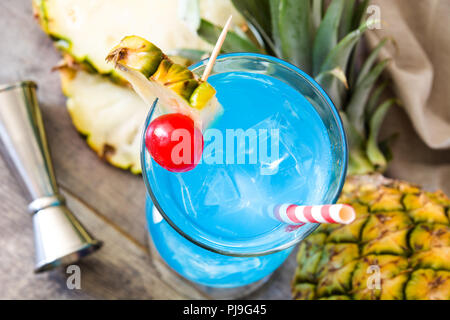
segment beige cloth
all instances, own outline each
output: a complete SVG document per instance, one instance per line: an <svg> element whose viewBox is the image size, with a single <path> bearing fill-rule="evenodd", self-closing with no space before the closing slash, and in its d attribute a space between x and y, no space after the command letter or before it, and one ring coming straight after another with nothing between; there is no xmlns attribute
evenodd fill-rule
<svg viewBox="0 0 450 320"><path fill-rule="evenodd" d="M372 31L368 35L369 42L373 47L382 37L389 37L394 38L394 42L381 51L381 58L391 58L392 62L387 69L392 78L396 95L400 99L418 134L429 147L437 149L450 148L450 0L372 0L372 5L379 5L382 23L381 29Z"/></svg>

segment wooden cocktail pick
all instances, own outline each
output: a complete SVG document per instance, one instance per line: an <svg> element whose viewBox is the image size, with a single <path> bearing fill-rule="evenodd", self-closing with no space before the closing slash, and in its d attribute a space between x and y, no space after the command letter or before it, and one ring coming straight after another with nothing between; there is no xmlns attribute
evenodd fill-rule
<svg viewBox="0 0 450 320"><path fill-rule="evenodd" d="M202 81L206 81L210 74L212 70L217 57L220 52L222 46L226 37L228 30L231 24L232 16L233 15L230 15L218 39L213 50L203 74L201 78Z"/></svg>

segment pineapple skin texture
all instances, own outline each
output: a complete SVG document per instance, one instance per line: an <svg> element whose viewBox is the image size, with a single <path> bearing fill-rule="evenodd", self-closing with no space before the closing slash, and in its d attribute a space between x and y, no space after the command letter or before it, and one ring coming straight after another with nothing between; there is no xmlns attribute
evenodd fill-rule
<svg viewBox="0 0 450 320"><path fill-rule="evenodd" d="M353 205L356 211L356 219L351 225L322 225L300 244L297 259L298 264L293 281L292 288L293 298L301 300L322 299L395 300L399 299L414 300L450 300L450 200L441 192L427 192L414 185L405 182L388 179L379 174L358 176L348 176L339 202Z"/></svg>

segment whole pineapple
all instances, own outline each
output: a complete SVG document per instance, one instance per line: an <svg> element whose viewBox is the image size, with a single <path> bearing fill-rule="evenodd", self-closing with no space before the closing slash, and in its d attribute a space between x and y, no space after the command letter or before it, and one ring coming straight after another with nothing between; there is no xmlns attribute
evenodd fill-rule
<svg viewBox="0 0 450 320"><path fill-rule="evenodd" d="M323 225L300 244L297 258L298 264L292 286L293 298L299 299L450 299L450 200L441 192L426 192L411 184L386 178L381 174L386 168L389 155L386 140L378 144L377 137L383 119L387 111L396 101L392 99L377 103L386 84L373 88L388 61L376 62L380 48L386 44L386 40L382 41L360 66L356 52L362 35L376 21L364 18L369 1L343 0L233 0L234 4L243 14L264 51L289 61L313 75L330 96L341 113L349 142L349 173L339 202L351 204L356 209L357 218L351 225Z"/></svg>
<svg viewBox="0 0 450 320"><path fill-rule="evenodd" d="M346 226L335 225L321 226L316 232L301 243L297 257L298 265L293 282L293 297L297 299L436 299L446 300L450 299L450 236L449 215L450 201L444 194L425 192L410 184L385 178L379 175L356 175L348 177L339 201L353 205L357 214L355 222Z"/></svg>

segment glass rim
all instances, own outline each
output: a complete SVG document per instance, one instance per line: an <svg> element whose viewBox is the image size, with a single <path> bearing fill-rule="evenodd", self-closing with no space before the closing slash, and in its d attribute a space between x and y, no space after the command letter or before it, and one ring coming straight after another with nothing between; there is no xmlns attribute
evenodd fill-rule
<svg viewBox="0 0 450 320"><path fill-rule="evenodd" d="M153 114L151 111L155 109L158 99L157 97L151 107L144 124L142 135L140 157L143 178L147 193L150 197L153 204L164 219L176 232L189 241L198 246L209 251L223 255L239 257L252 257L272 254L289 248L297 244L308 236L320 226L317 224L303 237L295 237L290 241L271 249L254 252L240 252L224 250L210 246L192 237L185 232L165 213L156 197L148 180L146 164L147 152L145 145L145 133ZM233 52L235 53L220 54L216 61L226 58L233 57L252 57L271 61L282 65L296 72L308 82L310 86L317 90L321 96L326 102L333 115L335 121L338 126L338 130L342 138L343 157L342 162L343 169L340 174L338 186L333 197L333 203L337 201L344 185L347 172L348 162L348 145L344 126L338 110L337 109L331 99L324 90L314 79L299 68L292 64L279 58L263 54L244 52ZM210 58L206 58L188 67L192 71L206 65Z"/></svg>

